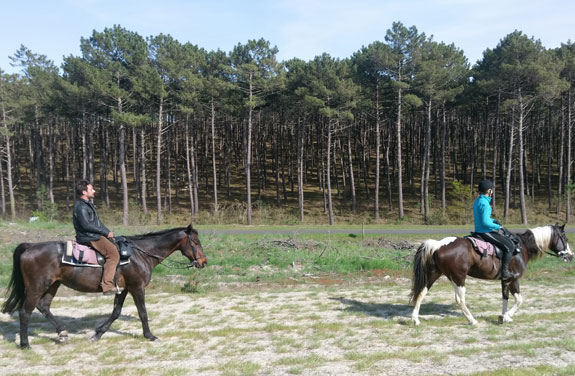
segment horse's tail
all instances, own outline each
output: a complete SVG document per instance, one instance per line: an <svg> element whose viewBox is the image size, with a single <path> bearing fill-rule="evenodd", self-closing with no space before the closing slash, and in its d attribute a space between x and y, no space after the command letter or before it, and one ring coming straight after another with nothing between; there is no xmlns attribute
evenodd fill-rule
<svg viewBox="0 0 575 376"><path fill-rule="evenodd" d="M13 256L13 267L11 279L8 286L9 295L2 307L2 313L8 313L10 314L22 308L26 297L25 285L20 265L20 260L22 255L28 248L28 243L20 243L14 251Z"/></svg>
<svg viewBox="0 0 575 376"><path fill-rule="evenodd" d="M442 246L454 240L454 237L449 237L440 241L429 239L421 244L415 254L413 264L413 270L412 287L410 295L410 303L415 302L423 289L427 287L428 279L428 271L430 266L433 265L433 254Z"/></svg>

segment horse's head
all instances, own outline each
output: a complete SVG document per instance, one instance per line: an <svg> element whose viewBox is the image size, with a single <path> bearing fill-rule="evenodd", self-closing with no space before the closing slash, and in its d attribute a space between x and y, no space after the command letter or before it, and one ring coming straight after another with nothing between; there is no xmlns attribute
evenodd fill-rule
<svg viewBox="0 0 575 376"><path fill-rule="evenodd" d="M207 259L205 255L200 241L198 236L198 232L193 228L191 223L185 230L186 235L186 239L181 243L183 244L180 248L182 254L188 258L191 262L191 267L204 268L207 264Z"/></svg>
<svg viewBox="0 0 575 376"><path fill-rule="evenodd" d="M552 237L549 248L558 256L556 257L561 257L565 262L572 261L573 257L573 253L569 245L564 229L565 225L560 226L557 224L552 226Z"/></svg>

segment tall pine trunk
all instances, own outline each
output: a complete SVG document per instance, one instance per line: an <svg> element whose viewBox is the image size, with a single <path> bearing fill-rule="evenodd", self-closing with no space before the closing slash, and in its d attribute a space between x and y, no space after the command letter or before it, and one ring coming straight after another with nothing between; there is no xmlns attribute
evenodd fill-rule
<svg viewBox="0 0 575 376"><path fill-rule="evenodd" d="M380 180L380 150L381 146L379 110L379 78L376 85L376 112L375 117L376 125L375 129L376 137L376 142L375 149L376 147L375 176L375 181L374 204L374 215L375 221L379 221L380 217L379 210L379 202ZM355 208L355 202L354 205Z"/></svg>
<svg viewBox="0 0 575 376"><path fill-rule="evenodd" d="M4 131L5 146L6 158L6 177L8 185L8 193L10 200L10 209L11 219L14 220L16 216L16 212L14 190L12 176L12 160L11 145L10 134L7 122L6 115L6 110L4 106L2 108L2 120Z"/></svg>
<svg viewBox="0 0 575 376"><path fill-rule="evenodd" d="M245 158L244 156L245 164L246 186L247 202L247 219L248 225L252 225L252 213L251 190L251 148L252 128L253 100L253 73L250 72L249 77L249 107L248 122L246 131L245 142Z"/></svg>
<svg viewBox="0 0 575 376"><path fill-rule="evenodd" d="M161 182L161 174L162 170L161 165L162 145L163 123L163 97L161 94L160 99L158 115L158 130L156 146L156 189L157 211L157 223L160 224L163 217L162 209Z"/></svg>
<svg viewBox="0 0 575 376"><path fill-rule="evenodd" d="M527 214L525 198L525 187L524 164L524 156L523 133L523 127L525 111L521 89L519 89L519 120L518 129L519 163L519 171L520 207L522 223L524 225L528 224L527 218Z"/></svg>
<svg viewBox="0 0 575 376"><path fill-rule="evenodd" d="M397 173L398 195L398 218L402 219L404 215L403 201L402 180L402 153L401 146L402 142L401 135L401 119L402 97L402 89L400 88L398 89L397 112L396 131L397 153L397 163L398 169ZM401 77L400 75L399 81L401 81Z"/></svg>
<svg viewBox="0 0 575 376"><path fill-rule="evenodd" d="M332 135L331 122L331 118L328 123L327 148L326 176L327 192L328 197L327 197L329 224L334 226L333 205L332 199L331 180L331 168L330 170L331 162L331 139Z"/></svg>
<svg viewBox="0 0 575 376"><path fill-rule="evenodd" d="M304 142L304 129L303 120L299 117L298 122L297 158L297 164L298 186L298 206L300 219L300 223L304 223Z"/></svg>
<svg viewBox="0 0 575 376"><path fill-rule="evenodd" d="M215 149L215 118L216 114L215 109L214 99L212 96L211 101L211 136L212 158L213 181L214 199L214 213L218 214L218 201L217 180L216 154Z"/></svg>

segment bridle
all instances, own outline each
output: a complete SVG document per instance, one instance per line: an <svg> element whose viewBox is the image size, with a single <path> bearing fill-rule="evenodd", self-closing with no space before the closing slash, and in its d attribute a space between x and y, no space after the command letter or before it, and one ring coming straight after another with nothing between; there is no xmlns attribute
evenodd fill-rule
<svg viewBox="0 0 575 376"><path fill-rule="evenodd" d="M564 258L565 255L568 255L567 251L568 247L568 245L566 241L564 233L559 232L557 236L558 236L561 241L562 245L562 251L556 252L558 253L551 252L547 250L544 252L551 256Z"/></svg>

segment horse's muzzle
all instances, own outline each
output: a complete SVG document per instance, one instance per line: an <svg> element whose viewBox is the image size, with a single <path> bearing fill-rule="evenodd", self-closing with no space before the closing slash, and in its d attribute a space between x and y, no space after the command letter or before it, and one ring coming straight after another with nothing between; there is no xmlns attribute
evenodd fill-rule
<svg viewBox="0 0 575 376"><path fill-rule="evenodd" d="M571 262L573 258L573 253L565 251L563 251L558 253L558 256L561 257L564 262Z"/></svg>
<svg viewBox="0 0 575 376"><path fill-rule="evenodd" d="M199 261L195 260L194 260L189 264L188 268L196 268L200 269L205 267L206 265L207 267L207 260L203 259Z"/></svg>

